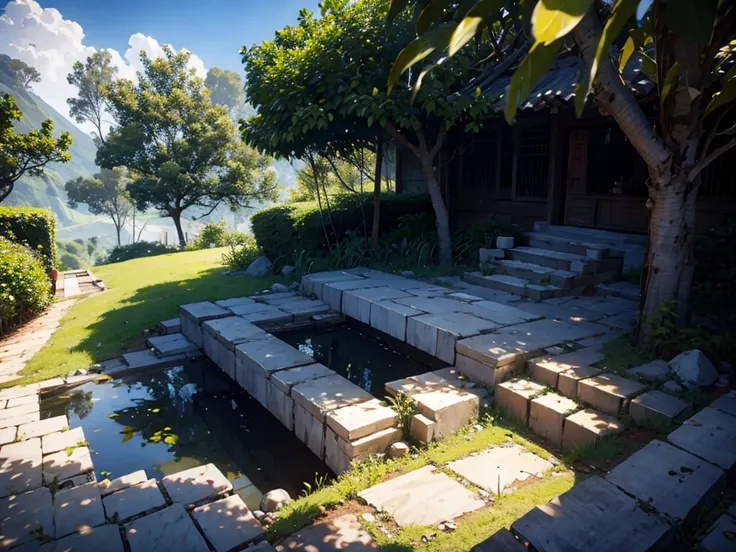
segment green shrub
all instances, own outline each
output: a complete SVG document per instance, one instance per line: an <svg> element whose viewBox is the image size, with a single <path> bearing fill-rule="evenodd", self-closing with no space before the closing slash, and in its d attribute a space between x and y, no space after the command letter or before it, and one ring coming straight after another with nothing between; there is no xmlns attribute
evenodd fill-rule
<svg viewBox="0 0 736 552"><path fill-rule="evenodd" d="M238 245L247 243L248 239L252 237L240 232L230 232L226 230L226 222L222 220L217 222L207 222L198 236L187 245L187 250L197 250L230 245Z"/></svg>
<svg viewBox="0 0 736 552"><path fill-rule="evenodd" d="M258 246L254 237L250 235L241 234L242 240L236 242L235 240L230 242L230 250L223 255L223 263L232 270L245 270L257 258L262 255L262 251Z"/></svg>
<svg viewBox="0 0 736 552"><path fill-rule="evenodd" d="M317 202L289 203L265 209L252 216L251 221L256 241L266 256L276 265L293 264L296 258L303 250L316 257L327 257L332 249L347 236L365 236L371 233L373 212L372 194L343 195L332 200L328 210L325 204L321 214ZM396 228L402 216L433 212L428 195L408 195L383 194L381 204L380 224L382 235Z"/></svg>
<svg viewBox="0 0 736 552"><path fill-rule="evenodd" d="M46 269L41 258L35 254L27 247L4 238L0 236L0 336L12 327L20 323L46 308L51 302L51 289Z"/></svg>
<svg viewBox="0 0 736 552"><path fill-rule="evenodd" d="M44 209L30 208L0 207L0 236L7 238L11 241L23 244L42 257L47 274L54 268L56 259L55 220L51 211Z"/></svg>
<svg viewBox="0 0 736 552"><path fill-rule="evenodd" d="M70 253L64 252L59 255L59 271L77 270L83 267L83 262L81 258L75 255Z"/></svg>
<svg viewBox="0 0 736 552"><path fill-rule="evenodd" d="M161 255L174 252L178 249L156 242L152 242L141 241L131 244L113 247L109 252L104 264L109 264L116 263L138 258Z"/></svg>

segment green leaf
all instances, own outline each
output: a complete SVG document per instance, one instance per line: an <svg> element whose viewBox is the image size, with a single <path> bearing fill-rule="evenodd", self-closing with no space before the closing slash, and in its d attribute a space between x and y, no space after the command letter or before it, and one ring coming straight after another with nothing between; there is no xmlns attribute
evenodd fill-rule
<svg viewBox="0 0 736 552"><path fill-rule="evenodd" d="M443 25L411 41L398 55L391 69L388 80L388 92L389 94L401 75L415 64L425 58L438 49L442 49L448 45L451 36L457 25L456 23Z"/></svg>
<svg viewBox="0 0 736 552"><path fill-rule="evenodd" d="M125 433L125 434L121 442L122 443L124 443L132 439L135 434L133 433Z"/></svg>
<svg viewBox="0 0 736 552"><path fill-rule="evenodd" d="M131 426L127 426L121 430L120 433L126 433L124 434L131 433L135 433L137 429Z"/></svg>
<svg viewBox="0 0 736 552"><path fill-rule="evenodd" d="M581 20L592 4L594 0L540 0L535 7L532 16L532 29L536 41L548 45L568 34Z"/></svg>
<svg viewBox="0 0 736 552"><path fill-rule="evenodd" d="M666 18L671 30L681 36L702 44L709 44L718 10L718 0L669 0L667 4Z"/></svg>
<svg viewBox="0 0 736 552"><path fill-rule="evenodd" d="M575 103L576 113L580 116L584 108L585 102L593 81L601 64L605 62L613 42L618 36L635 11L639 0L616 0L597 45L595 57L589 67L584 65L580 80L575 87Z"/></svg>
<svg viewBox="0 0 736 552"><path fill-rule="evenodd" d="M721 81L723 83L720 91L714 94L703 115L706 116L714 110L729 103L735 99L736 99L736 65L734 65L723 78Z"/></svg>
<svg viewBox="0 0 736 552"><path fill-rule="evenodd" d="M444 10L448 8L452 0L430 0L429 4L421 11L416 23L416 30L418 35L421 35L428 31L432 24L440 19L443 14Z"/></svg>
<svg viewBox="0 0 736 552"><path fill-rule="evenodd" d="M484 21L492 15L499 12L503 4L503 0L481 0L471 8L466 15L460 22L452 34L449 44L449 55L453 56L478 33Z"/></svg>
<svg viewBox="0 0 736 552"><path fill-rule="evenodd" d="M559 52L562 41L561 39L549 45L538 42L532 45L529 52L524 58L512 77L508 89L504 113L507 121L510 125L515 117L517 106L528 97L533 87L542 76L547 72L554 62Z"/></svg>
<svg viewBox="0 0 736 552"><path fill-rule="evenodd" d="M670 92L672 88L675 84L678 78L679 72L679 62L675 62L668 71L663 84L660 96L660 105L663 106L666 99Z"/></svg>
<svg viewBox="0 0 736 552"><path fill-rule="evenodd" d="M387 20L390 22L394 20L407 6L410 0L392 0L387 14Z"/></svg>
<svg viewBox="0 0 736 552"><path fill-rule="evenodd" d="M618 61L618 68L619 72L623 72L624 68L633 54L635 50L635 45L634 40L630 35L626 41L622 49L619 54Z"/></svg>
<svg viewBox="0 0 736 552"><path fill-rule="evenodd" d="M657 78L657 71L656 62L652 58L645 54L641 52L641 69L644 74L651 80L656 83L658 79Z"/></svg>
<svg viewBox="0 0 736 552"><path fill-rule="evenodd" d="M376 97L375 96L379 93L379 91L377 87L374 87L372 91L372 96Z"/></svg>

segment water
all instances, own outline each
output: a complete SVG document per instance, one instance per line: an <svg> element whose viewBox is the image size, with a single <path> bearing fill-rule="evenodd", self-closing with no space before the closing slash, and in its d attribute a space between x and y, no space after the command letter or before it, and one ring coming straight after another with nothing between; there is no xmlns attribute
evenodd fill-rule
<svg viewBox="0 0 736 552"><path fill-rule="evenodd" d="M446 366L435 359L414 348L384 335L363 324L353 322L349 324L322 330L305 330L280 334L279 338L287 342L380 399L385 396L385 383L407 377L420 374Z"/></svg>
<svg viewBox="0 0 736 552"><path fill-rule="evenodd" d="M316 474L329 474L329 469L306 446L226 375L209 362L204 361L126 377L103 384L89 383L64 394L41 400L42 418L67 414L71 427L82 427L91 450L98 480L118 477L143 468L149 477L162 477L191 467L212 462L231 479L244 475L262 492L282 487L295 497L302 491L304 482L313 482Z"/></svg>

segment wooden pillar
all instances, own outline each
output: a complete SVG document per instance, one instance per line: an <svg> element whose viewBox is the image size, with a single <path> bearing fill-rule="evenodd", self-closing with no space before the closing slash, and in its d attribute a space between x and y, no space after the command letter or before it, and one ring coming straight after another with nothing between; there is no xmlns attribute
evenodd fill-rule
<svg viewBox="0 0 736 552"><path fill-rule="evenodd" d="M548 175L547 180L548 184L548 188L546 221L551 224L562 224L562 204L564 192L561 175L562 157L562 153L564 149L563 131L560 121L560 117L557 108L552 108L550 117L551 121L550 131L549 160Z"/></svg>

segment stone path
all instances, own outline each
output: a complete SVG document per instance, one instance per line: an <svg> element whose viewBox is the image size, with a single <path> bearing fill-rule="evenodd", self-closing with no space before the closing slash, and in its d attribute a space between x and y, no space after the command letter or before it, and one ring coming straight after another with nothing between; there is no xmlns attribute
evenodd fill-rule
<svg viewBox="0 0 736 552"><path fill-rule="evenodd" d="M61 298L67 298L94 293L105 290L105 286L103 282L95 277L89 269L79 269L60 273L56 288L56 297Z"/></svg>

